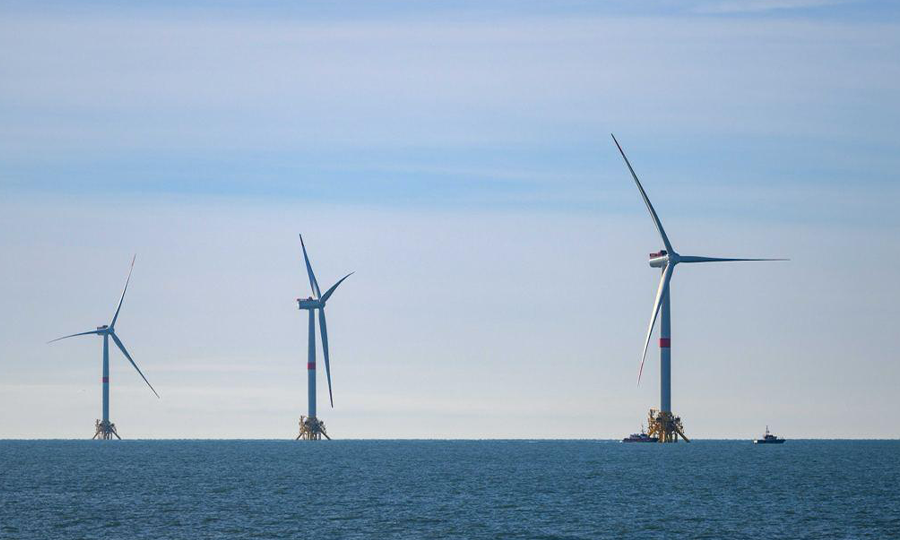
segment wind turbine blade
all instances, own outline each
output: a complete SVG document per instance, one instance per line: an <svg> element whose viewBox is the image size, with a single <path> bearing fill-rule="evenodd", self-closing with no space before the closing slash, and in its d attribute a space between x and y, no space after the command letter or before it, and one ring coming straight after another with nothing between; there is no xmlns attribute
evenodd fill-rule
<svg viewBox="0 0 900 540"><path fill-rule="evenodd" d="M327 301L331 296L339 285L346 279L356 272L351 272L342 278L329 289L326 292L321 299L323 303Z"/></svg>
<svg viewBox="0 0 900 540"><path fill-rule="evenodd" d="M138 367L128 352L119 338L114 334L116 333L111 332L110 335L116 344L125 356L140 375L156 396L158 398L160 397L144 375Z"/></svg>
<svg viewBox="0 0 900 540"><path fill-rule="evenodd" d="M331 380L330 373L329 353L327 333L326 319L324 311L324 308L319 308L319 323L321 334L324 357L330 402L333 409L333 401Z"/></svg>
<svg viewBox="0 0 900 540"><path fill-rule="evenodd" d="M788 261L791 259L777 258L721 258L694 256L679 256L679 262L684 263L722 262L742 262L747 261L751 262L774 261Z"/></svg>
<svg viewBox="0 0 900 540"><path fill-rule="evenodd" d="M313 271L306 251L304 242L303 241L302 234L298 236L300 236L301 244L303 251L306 267L308 271L308 275L313 293L318 300L321 296L320 290Z"/></svg>
<svg viewBox="0 0 900 540"><path fill-rule="evenodd" d="M124 298L133 270L134 265L136 258L136 253L133 258L127 279L115 313L113 318L109 326L112 328L114 327L116 322L119 315L120 310L122 306Z"/></svg>
<svg viewBox="0 0 900 540"><path fill-rule="evenodd" d="M52 340L47 342L48 344L65 339L78 336L94 334L98 334L101 332L97 330L93 330L91 331L83 332L65 336L58 338Z"/></svg>
<svg viewBox="0 0 900 540"><path fill-rule="evenodd" d="M663 273L659 285L653 309L643 350L641 363L639 371L638 384L640 383L643 368L652 333L660 308L662 300L667 292L669 284L674 268L674 264L668 263Z"/></svg>
<svg viewBox="0 0 900 540"><path fill-rule="evenodd" d="M651 203L638 178L623 150L612 133L611 135L630 172L652 217L665 246L666 250L670 253L674 251L655 210Z"/></svg>

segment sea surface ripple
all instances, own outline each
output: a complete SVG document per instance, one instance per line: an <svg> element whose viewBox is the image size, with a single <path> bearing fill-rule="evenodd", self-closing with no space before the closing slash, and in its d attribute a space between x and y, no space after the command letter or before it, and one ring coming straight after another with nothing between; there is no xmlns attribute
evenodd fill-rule
<svg viewBox="0 0 900 540"><path fill-rule="evenodd" d="M791 441L779 446L758 447L747 441L700 441L679 445L629 444L605 441L239 441L0 441L0 538L83 539L323 538L332 539L434 538L499 539L698 538L723 539L762 538L900 538L900 441Z"/></svg>

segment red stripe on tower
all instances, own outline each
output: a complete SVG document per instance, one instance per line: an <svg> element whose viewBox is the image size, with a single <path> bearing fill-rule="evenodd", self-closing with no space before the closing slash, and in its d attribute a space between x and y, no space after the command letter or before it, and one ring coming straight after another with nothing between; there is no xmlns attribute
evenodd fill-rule
<svg viewBox="0 0 900 540"><path fill-rule="evenodd" d="M670 338L660 338L659 342L659 346L662 348L670 348L671 344L671 342Z"/></svg>
<svg viewBox="0 0 900 540"><path fill-rule="evenodd" d="M314 363L308 363L308 370L315 370L316 368L316 364Z"/></svg>
<svg viewBox="0 0 900 540"><path fill-rule="evenodd" d="M109 378L107 377L102 377L102 383L109 383Z"/></svg>

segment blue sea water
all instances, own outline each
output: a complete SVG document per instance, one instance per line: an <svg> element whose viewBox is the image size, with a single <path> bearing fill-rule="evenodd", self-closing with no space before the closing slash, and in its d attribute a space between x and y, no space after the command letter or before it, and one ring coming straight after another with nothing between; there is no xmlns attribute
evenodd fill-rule
<svg viewBox="0 0 900 540"><path fill-rule="evenodd" d="M83 539L101 538L178 539L227 538L442 538L489 539L704 538L900 538L900 441L791 441L779 446L755 446L746 441L703 441L674 445L629 445L608 441L325 441L317 443L281 441L0 441L0 538Z"/></svg>

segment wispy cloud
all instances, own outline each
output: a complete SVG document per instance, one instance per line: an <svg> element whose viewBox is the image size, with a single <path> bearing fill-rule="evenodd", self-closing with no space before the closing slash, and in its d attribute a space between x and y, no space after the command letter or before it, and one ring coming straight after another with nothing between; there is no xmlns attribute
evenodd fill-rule
<svg viewBox="0 0 900 540"><path fill-rule="evenodd" d="M760 13L773 11L796 10L819 8L850 3L854 0L728 0L724 1L703 3L695 7L694 11L698 13L721 14Z"/></svg>
<svg viewBox="0 0 900 540"><path fill-rule="evenodd" d="M884 75L896 72L897 28L809 21L740 21L728 19L610 18L601 17L504 20L499 23L345 21L327 22L214 20L201 26L182 20L101 17L93 19L4 20L0 32L0 65L5 83L0 90L0 109L4 113L0 142L5 154L32 155L49 149L52 155L118 150L128 152L279 149L385 147L475 148L493 145L554 145L573 141L603 126L625 125L641 130L718 131L753 133L837 133L851 120L839 104L853 99L855 89L896 93L898 80ZM771 9L794 2L714 4L709 9ZM853 110L853 118L882 118L882 111L870 98Z"/></svg>

